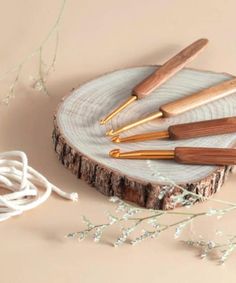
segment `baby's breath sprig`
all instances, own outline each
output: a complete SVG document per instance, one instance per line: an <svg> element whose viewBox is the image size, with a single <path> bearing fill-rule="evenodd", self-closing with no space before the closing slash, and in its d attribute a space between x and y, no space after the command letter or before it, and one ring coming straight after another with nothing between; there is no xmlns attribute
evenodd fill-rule
<svg viewBox="0 0 236 283"><path fill-rule="evenodd" d="M70 233L65 237L70 238L76 238L80 240L84 240L88 236L91 234L95 242L99 242L101 239L105 230L111 226L116 225L120 225L121 233L118 237L114 243L115 247L119 246L129 241L130 243L134 245L143 241L149 238L154 238L158 237L160 233L165 231L170 228L175 227L176 229L175 234L175 238L178 238L181 234L184 228L188 226L194 218L202 216L206 214L205 212L194 213L187 211L168 211L158 210L139 208L133 206L123 201L116 197L112 197L110 200L117 204L117 209L113 214L110 212L107 213L108 222L101 224L97 225L93 224L90 220L83 216L83 221L87 227L85 230L77 232ZM166 215L174 215L182 218L179 220L169 224L162 223L162 218ZM148 226L148 229L142 229L141 235L139 232L139 228L142 223L142 226ZM137 235L133 238L129 239L133 232L136 232Z"/></svg>
<svg viewBox="0 0 236 283"><path fill-rule="evenodd" d="M168 179L163 177L163 179L170 185L166 185L162 198L170 188L174 186L180 188L180 194L171 198L174 205L178 204L182 204L183 206L182 210L169 210L169 211L149 209L139 208L133 206L116 197L112 197L110 200L118 205L114 213L107 212L108 222L98 225L86 220L87 229L77 232L68 234L67 238L76 238L80 240L85 240L91 233L95 242L99 242L108 228L114 225L119 225L121 232L113 244L116 248L127 242L133 245L143 242L144 240L157 238L161 233L172 228L175 228L174 236L174 240L180 237L184 229L190 227L192 233L193 221L203 217L216 217L217 219L221 218L226 214L236 210L236 203L221 200L214 198L210 199L212 201L225 206L224 208L210 208L205 211L199 212L191 212L192 205L197 201L207 200L207 198L201 195L189 191ZM231 236L226 243L218 243L213 240L204 241L200 235L197 236L202 239L197 241L191 239L183 241L184 243L201 250L201 258L209 257L213 252L218 251L219 255L218 260L222 265L236 249L236 235ZM173 216L172 220L166 221L165 215L171 215ZM198 234L194 230L194 235Z"/></svg>
<svg viewBox="0 0 236 283"><path fill-rule="evenodd" d="M47 79L49 74L55 69L55 65L58 51L59 39L59 34L58 30L62 17L66 2L66 0L62 0L61 8L55 22L44 39L38 47L24 58L19 64L12 68L7 71L0 76L0 81L1 81L11 74L14 74L14 78L12 82L9 87L7 94L0 100L0 102L8 105L10 100L15 97L15 90L19 82L21 76L23 67L33 58L37 56L39 61L38 66L38 73L36 78L32 77L30 78L32 82L32 88L35 90L40 91L46 94L49 94L46 84ZM52 60L48 63L45 63L43 59L43 52L49 40L54 37L55 35L55 47Z"/></svg>
<svg viewBox="0 0 236 283"><path fill-rule="evenodd" d="M200 259L204 259L208 257L216 258L219 264L224 264L231 254L235 251L236 247L236 235L232 235L234 236L229 237L227 241L226 242L222 242L220 243L215 241L209 240L204 240L202 239L194 241L193 240L181 241L185 244L192 247L197 248L200 252Z"/></svg>

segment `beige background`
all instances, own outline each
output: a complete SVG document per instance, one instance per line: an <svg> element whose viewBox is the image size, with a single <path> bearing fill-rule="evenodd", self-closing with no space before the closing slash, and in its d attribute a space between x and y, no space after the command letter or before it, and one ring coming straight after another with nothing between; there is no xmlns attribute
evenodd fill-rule
<svg viewBox="0 0 236 283"><path fill-rule="evenodd" d="M94 77L118 68L137 65L162 63L172 54L199 37L207 37L210 41L208 48L191 66L199 68L232 73L236 74L236 47L235 16L236 2L232 0L174 0L99 0L68 0L60 31L59 57L56 66L56 72L51 75L48 84L51 96L47 97L32 90L29 86L29 76L36 73L37 57L25 68L16 92L17 96L8 107L0 106L0 127L1 133L0 146L1 150L22 149L28 154L31 165L46 175L48 179L67 191L79 191L80 201L76 204L52 196L48 202L36 209L21 216L0 224L0 283L21 282L145 282L236 282L235 258L235 253L224 267L220 267L213 261L201 261L194 250L188 249L173 239L173 230L165 234L158 240L146 242L136 247L126 245L118 249L111 248L107 240L115 236L115 230L111 231L104 242L97 245L89 240L82 243L66 240L62 237L68 232L82 228L80 216L86 214L96 222L103 221L103 212L113 207L106 198L75 177L60 165L56 158L51 144L52 116L58 102L69 90ZM0 20L1 47L0 49L1 75L37 47L45 36L57 15L60 4L60 0L24 1L9 0L1 1ZM236 201L235 185L236 175L231 175L227 183L217 197ZM218 224L209 218L199 224L199 229L213 231ZM233 232L234 221L233 213L219 224ZM0 89L3 95L12 76L1 82ZM211 206L206 203L196 206L199 210ZM47 49L50 54L51 44Z"/></svg>

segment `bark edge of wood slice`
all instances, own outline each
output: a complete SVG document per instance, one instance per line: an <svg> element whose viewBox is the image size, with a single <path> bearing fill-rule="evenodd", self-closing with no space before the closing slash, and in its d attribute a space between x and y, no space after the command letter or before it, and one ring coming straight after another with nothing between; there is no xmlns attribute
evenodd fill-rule
<svg viewBox="0 0 236 283"><path fill-rule="evenodd" d="M129 95L133 87L146 76L150 74L158 66L146 66L115 71L88 82L72 92L62 100L54 117L53 142L56 153L61 163L80 179L84 180L103 194L109 196L115 195L122 199L133 202L143 207L157 209L174 209L171 196L180 194L180 188L162 180L164 176L190 191L209 197L221 188L232 166L201 166L176 164L172 161L132 161L109 159L108 154L109 150L116 147L105 134L107 128L99 124L99 120ZM156 111L161 105L215 84L233 77L228 74L185 69L160 87L149 97L129 107L111 122L115 129L149 112ZM132 130L127 131L127 135L150 131L166 129L170 125L201 120L213 119L230 116L236 116L236 110L233 106L236 102L236 93L227 97L177 116L166 119L161 122L151 122ZM122 150L141 149L156 149L161 148L168 149L177 146L190 146L233 147L236 139L236 133L217 136L178 141L151 141L118 145Z"/></svg>

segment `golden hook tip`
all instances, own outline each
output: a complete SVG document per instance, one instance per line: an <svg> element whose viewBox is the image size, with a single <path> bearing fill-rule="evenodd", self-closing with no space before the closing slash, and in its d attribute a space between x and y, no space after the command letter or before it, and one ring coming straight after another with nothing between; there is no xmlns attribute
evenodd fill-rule
<svg viewBox="0 0 236 283"><path fill-rule="evenodd" d="M134 101L138 99L139 98L135 95L131 95L131 97L130 97L118 107L113 111L106 117L101 120L100 123L102 125L106 124L109 121L115 116L128 106Z"/></svg>
<svg viewBox="0 0 236 283"><path fill-rule="evenodd" d="M120 143L120 137L119 136L115 136L113 137L112 137L111 141L115 143Z"/></svg>
<svg viewBox="0 0 236 283"><path fill-rule="evenodd" d="M118 149L114 149L109 152L109 156L113 158L118 158L120 155L120 150Z"/></svg>
<svg viewBox="0 0 236 283"><path fill-rule="evenodd" d="M106 131L106 136L112 136L114 131L113 130L112 128L111 131L110 129L107 133Z"/></svg>
<svg viewBox="0 0 236 283"><path fill-rule="evenodd" d="M100 125L104 125L106 123L105 119L101 119L100 121Z"/></svg>

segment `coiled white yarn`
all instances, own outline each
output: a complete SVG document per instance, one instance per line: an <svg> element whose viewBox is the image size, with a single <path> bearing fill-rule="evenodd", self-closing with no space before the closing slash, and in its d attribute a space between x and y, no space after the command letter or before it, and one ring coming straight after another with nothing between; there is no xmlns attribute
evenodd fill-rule
<svg viewBox="0 0 236 283"><path fill-rule="evenodd" d="M0 153L0 187L5 189L11 191L11 193L0 195L0 221L6 220L13 216L19 215L25 211L32 209L45 202L53 191L62 197L74 201L78 200L78 193L67 193L63 191L49 182L44 176L28 165L28 161L27 157L25 153L20 151L10 151L6 152ZM39 188L46 190L42 193L39 193Z"/></svg>

